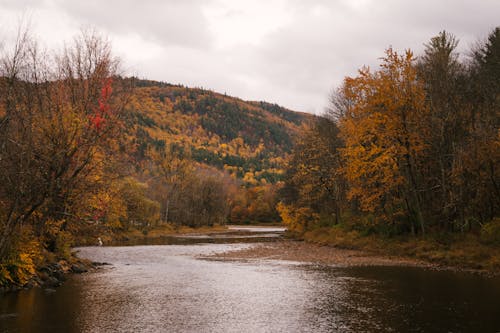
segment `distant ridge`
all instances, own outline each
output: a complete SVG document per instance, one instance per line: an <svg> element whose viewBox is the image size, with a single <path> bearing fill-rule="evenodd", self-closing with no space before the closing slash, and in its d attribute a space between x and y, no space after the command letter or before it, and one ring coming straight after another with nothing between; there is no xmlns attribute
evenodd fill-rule
<svg viewBox="0 0 500 333"><path fill-rule="evenodd" d="M269 182L274 183L282 178L286 154L291 152L294 139L303 124L312 120L314 116L307 113L292 111L278 105L261 101L244 101L238 98L200 88L191 88L152 80L134 79L135 87L127 111L127 132L136 148L134 158L139 161L144 159L148 149L161 149L167 145L174 150L189 150L193 160L203 165L226 171L238 178L243 178L251 183Z"/></svg>

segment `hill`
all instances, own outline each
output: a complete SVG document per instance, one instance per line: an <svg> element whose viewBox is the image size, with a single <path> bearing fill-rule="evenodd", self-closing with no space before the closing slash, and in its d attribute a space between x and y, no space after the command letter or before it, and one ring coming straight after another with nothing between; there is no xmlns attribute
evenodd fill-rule
<svg viewBox="0 0 500 333"><path fill-rule="evenodd" d="M256 185L260 183L274 183L282 178L285 156L291 152L294 138L303 124L314 118L309 114L292 111L274 104L263 102L250 102L211 91L198 88L189 88L182 86L147 80L137 80L127 108L126 126L129 140L135 148L133 154L136 161L143 161L150 149L160 150L167 146L174 151L189 152L191 159L200 164L226 171L237 178L244 179L249 185Z"/></svg>

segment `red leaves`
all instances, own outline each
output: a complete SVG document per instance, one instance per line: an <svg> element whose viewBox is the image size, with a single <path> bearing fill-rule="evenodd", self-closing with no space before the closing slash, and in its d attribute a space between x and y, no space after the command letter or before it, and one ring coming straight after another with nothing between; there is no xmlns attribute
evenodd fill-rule
<svg viewBox="0 0 500 333"><path fill-rule="evenodd" d="M95 128L98 132L104 124L105 122L105 118L103 118L100 114L96 114L96 115L90 117L91 127Z"/></svg>
<svg viewBox="0 0 500 333"><path fill-rule="evenodd" d="M100 96L98 100L98 106L95 110L95 113L89 117L90 123L90 127L94 129L98 132L105 126L107 119L112 112L111 108L109 104L109 99L111 95L112 91L112 78L107 78L103 83L101 90Z"/></svg>
<svg viewBox="0 0 500 333"><path fill-rule="evenodd" d="M110 112L110 107L108 103L108 101L111 95L112 91L112 78L108 78L104 83L103 87L101 89L101 95L98 101L99 109L100 113L106 114Z"/></svg>

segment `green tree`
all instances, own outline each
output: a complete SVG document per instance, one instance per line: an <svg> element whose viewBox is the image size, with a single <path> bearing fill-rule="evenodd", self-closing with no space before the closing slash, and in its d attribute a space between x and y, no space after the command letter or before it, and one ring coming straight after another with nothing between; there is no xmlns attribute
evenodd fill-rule
<svg viewBox="0 0 500 333"><path fill-rule="evenodd" d="M425 51L418 64L419 74L424 83L430 112L430 116L427 123L429 130L429 136L427 140L429 147L428 159L425 163L425 179L427 191L425 193L425 204L442 226L448 227L448 223L456 213L456 208L453 203L453 172L452 168L456 163L458 149L466 134L465 123L466 115L462 96L464 95L463 80L465 69L458 59L457 47L458 41L452 34L442 31L425 45Z"/></svg>

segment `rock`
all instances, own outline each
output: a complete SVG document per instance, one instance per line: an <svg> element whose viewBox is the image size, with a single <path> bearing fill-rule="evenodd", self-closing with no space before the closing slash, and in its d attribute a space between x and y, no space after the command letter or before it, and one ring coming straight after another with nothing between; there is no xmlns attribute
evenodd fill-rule
<svg viewBox="0 0 500 333"><path fill-rule="evenodd" d="M47 274L51 272L52 270L51 268L47 266L42 266L44 267L40 267L38 270L40 273Z"/></svg>
<svg viewBox="0 0 500 333"><path fill-rule="evenodd" d="M44 282L44 286L48 288L60 287L59 286L61 285L61 281L60 281L56 278L53 276L51 276Z"/></svg>
<svg viewBox="0 0 500 333"><path fill-rule="evenodd" d="M52 266L53 270L60 271L64 270L63 269L62 265L59 263L56 263L52 264Z"/></svg>
<svg viewBox="0 0 500 333"><path fill-rule="evenodd" d="M48 271L44 270L40 270L38 274L38 276L41 281L42 282L46 281L49 277L50 276Z"/></svg>
<svg viewBox="0 0 500 333"><path fill-rule="evenodd" d="M36 284L35 280L31 280L29 281L23 286L25 290L26 289L31 289L36 286L38 285Z"/></svg>
<svg viewBox="0 0 500 333"><path fill-rule="evenodd" d="M83 273L88 272L88 270L84 265L80 264L73 264L71 268L71 271L74 273L80 274Z"/></svg>
<svg viewBox="0 0 500 333"><path fill-rule="evenodd" d="M9 313L5 314L1 314L0 316L0 320L5 319L15 318L18 317L18 313Z"/></svg>
<svg viewBox="0 0 500 333"><path fill-rule="evenodd" d="M110 263L102 262L92 262L92 265L96 267L103 266L111 265Z"/></svg>
<svg viewBox="0 0 500 333"><path fill-rule="evenodd" d="M16 292L22 290L22 288L18 286L12 286L9 291L14 292Z"/></svg>
<svg viewBox="0 0 500 333"><path fill-rule="evenodd" d="M59 281L65 281L66 279L65 273L63 271L59 270L55 270L53 273L53 277Z"/></svg>

